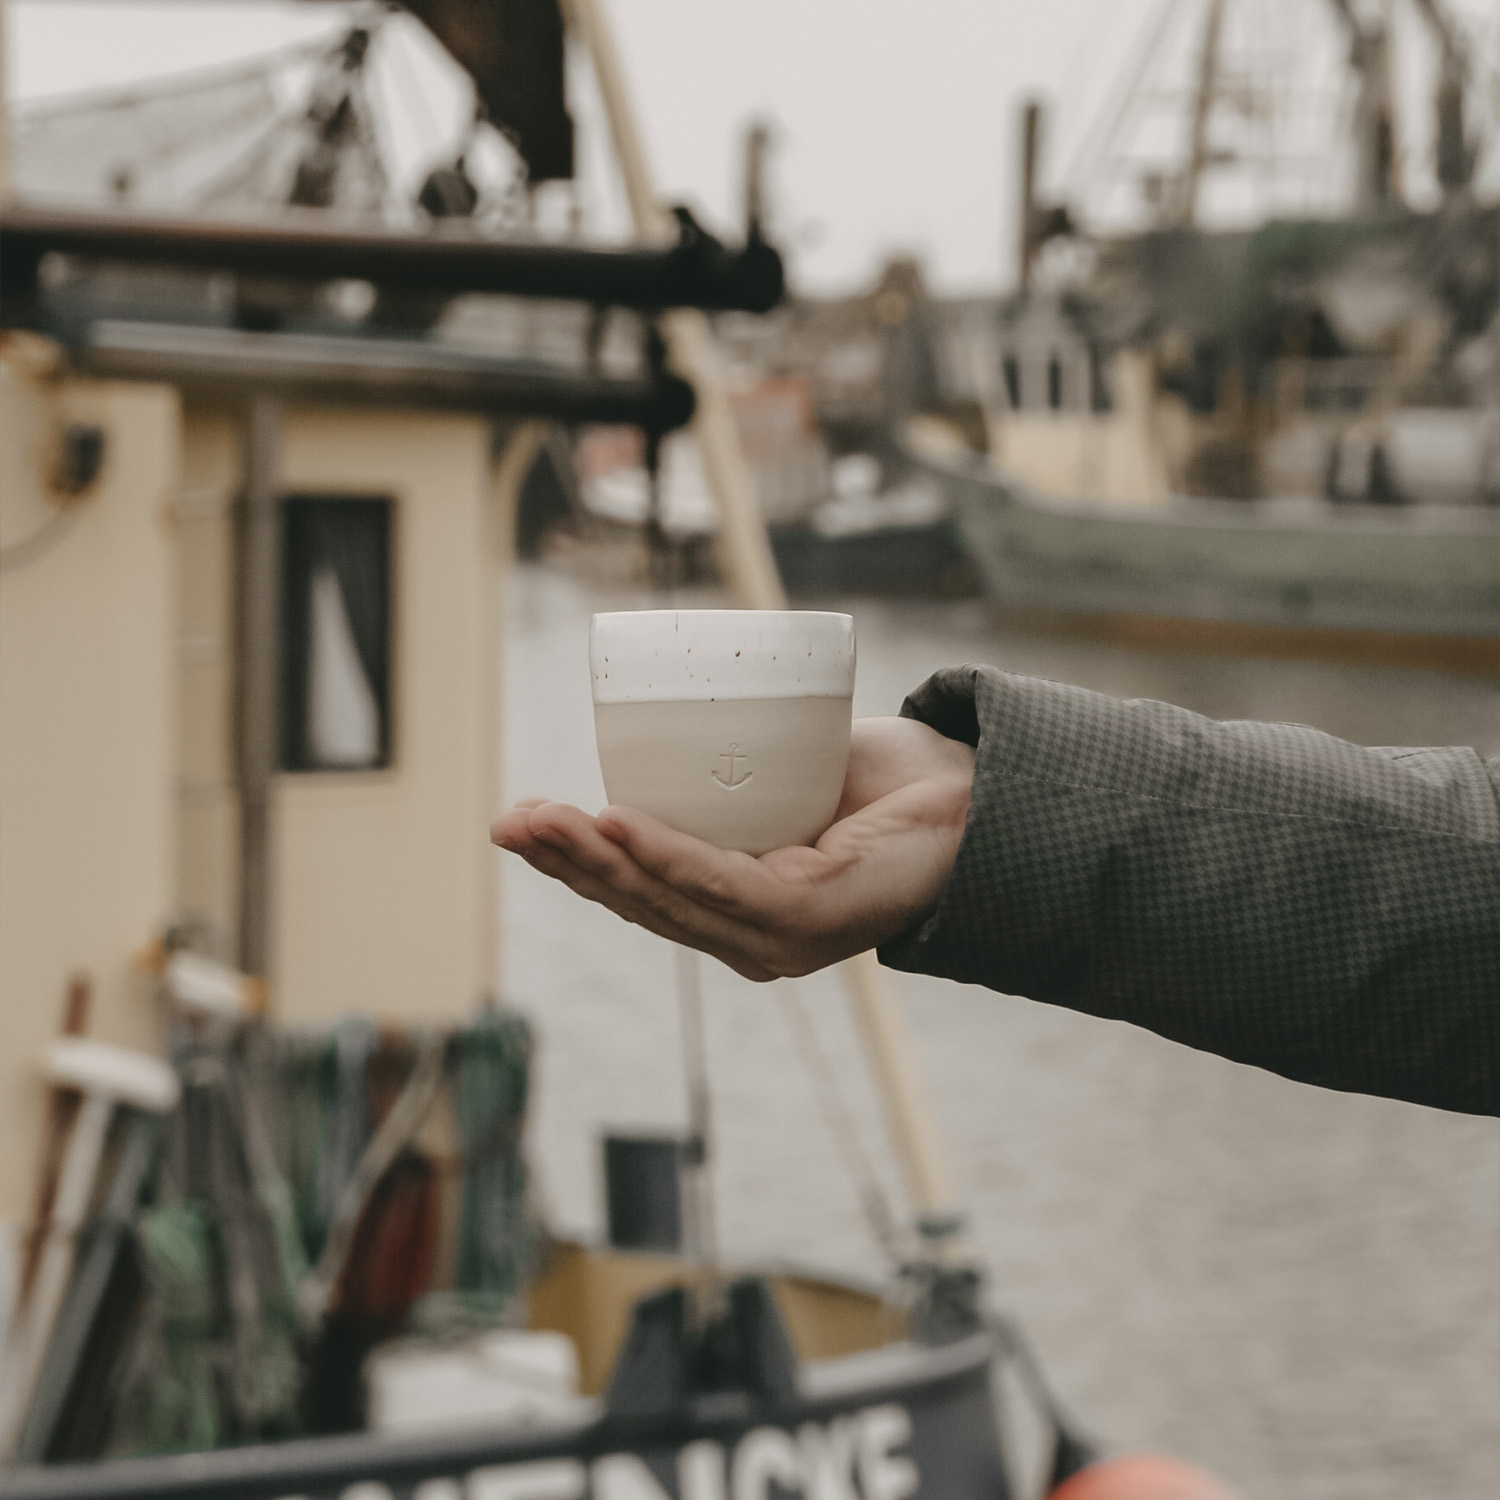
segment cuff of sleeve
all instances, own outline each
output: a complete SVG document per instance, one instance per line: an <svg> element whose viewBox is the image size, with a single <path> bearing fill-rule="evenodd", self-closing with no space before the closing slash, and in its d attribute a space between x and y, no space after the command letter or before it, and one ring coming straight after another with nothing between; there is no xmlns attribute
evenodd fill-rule
<svg viewBox="0 0 1500 1500"><path fill-rule="evenodd" d="M983 668L967 665L944 668L927 679L904 700L899 715L923 722L948 738L965 743L979 752L982 734L976 700L977 682ZM888 967L911 972L940 973L947 972L939 957L945 912L951 892L964 881L963 871L972 842L970 837L979 787L979 758L976 752L975 793L952 871L936 908L913 927L877 948L877 958Z"/></svg>

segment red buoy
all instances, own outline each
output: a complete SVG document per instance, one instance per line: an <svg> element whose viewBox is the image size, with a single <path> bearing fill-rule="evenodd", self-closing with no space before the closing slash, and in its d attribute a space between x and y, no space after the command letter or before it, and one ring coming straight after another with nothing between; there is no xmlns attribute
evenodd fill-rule
<svg viewBox="0 0 1500 1500"><path fill-rule="evenodd" d="M1098 1461L1079 1471L1050 1493L1047 1500L1234 1500L1233 1494L1211 1475L1178 1460L1152 1455L1129 1455Z"/></svg>

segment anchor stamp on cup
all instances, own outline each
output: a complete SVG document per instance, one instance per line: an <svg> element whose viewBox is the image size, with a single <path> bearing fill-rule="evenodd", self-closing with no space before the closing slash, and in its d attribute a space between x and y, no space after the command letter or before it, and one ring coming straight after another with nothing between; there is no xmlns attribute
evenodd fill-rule
<svg viewBox="0 0 1500 1500"><path fill-rule="evenodd" d="M711 777L719 786L728 791L733 791L742 787L752 779L754 772L750 767L748 753L741 750L739 744L731 741L729 750L720 754L718 760L727 764L728 770L727 775L721 773L716 769L710 771Z"/></svg>

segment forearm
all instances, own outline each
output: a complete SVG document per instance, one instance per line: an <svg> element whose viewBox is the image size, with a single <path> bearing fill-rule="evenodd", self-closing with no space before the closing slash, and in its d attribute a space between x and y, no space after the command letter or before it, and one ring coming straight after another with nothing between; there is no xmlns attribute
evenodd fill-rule
<svg viewBox="0 0 1500 1500"><path fill-rule="evenodd" d="M1436 752L1426 757L1361 749L1300 726L1215 722L1160 703L1127 702L979 667L939 672L902 710L977 748L972 807L954 868L934 916L880 953L886 962L1134 1022L1173 1039L1306 1081L1462 1110L1500 1112L1500 816L1491 779L1473 752Z"/></svg>

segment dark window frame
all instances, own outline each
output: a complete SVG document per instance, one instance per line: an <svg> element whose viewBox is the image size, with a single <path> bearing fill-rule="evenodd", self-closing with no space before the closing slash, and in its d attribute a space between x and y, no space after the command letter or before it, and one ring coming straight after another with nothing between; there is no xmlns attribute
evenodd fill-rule
<svg viewBox="0 0 1500 1500"><path fill-rule="evenodd" d="M365 775L390 770L394 764L396 506L390 496L363 494L289 493L280 500L281 543L278 675L279 707L279 770L298 774ZM331 565L338 576L356 647L375 701L377 716L377 754L370 763L356 766L322 764L311 756L307 718L311 628L311 583L316 570Z"/></svg>
<svg viewBox="0 0 1500 1500"><path fill-rule="evenodd" d="M1012 353L1004 356L1002 360L1002 375L1012 411L1019 412L1023 409L1023 386L1020 360Z"/></svg>

